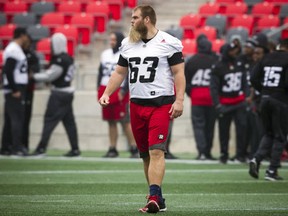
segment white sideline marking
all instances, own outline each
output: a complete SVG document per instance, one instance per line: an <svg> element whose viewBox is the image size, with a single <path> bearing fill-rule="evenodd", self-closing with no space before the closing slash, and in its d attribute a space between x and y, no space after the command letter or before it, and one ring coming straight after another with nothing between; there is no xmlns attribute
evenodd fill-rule
<svg viewBox="0 0 288 216"><path fill-rule="evenodd" d="M4 175L23 174L52 174L121 174L125 173L128 174L139 173L143 173L143 170L139 169L140 170L53 170L49 171L49 170L29 171L0 171L0 175ZM191 169L175 170L169 169L164 172L169 173L218 173L237 173L248 172L248 169L199 169L195 170Z"/></svg>
<svg viewBox="0 0 288 216"><path fill-rule="evenodd" d="M107 162L121 162L125 163L128 162L133 163L138 162L142 162L142 159L119 158L111 158L91 157L77 157L73 158L60 156L40 156L42 157L37 156L21 157L1 156L0 154L0 159L23 160L42 160L63 161L86 161ZM174 159L172 160L166 160L166 163L173 164L220 164L218 160L212 161L206 160L208 161L204 161L192 159ZM229 165L239 165L239 163L231 161L227 161ZM286 167L288 167L288 163L286 162L282 162L281 166ZM262 163L263 165L267 165L270 163L266 161L263 161Z"/></svg>
<svg viewBox="0 0 288 216"><path fill-rule="evenodd" d="M78 195L72 195L55 194L51 195L0 195L0 197L17 197L22 198L20 197L26 198L31 197L38 198L48 198L59 197L57 198L66 197L132 197L130 196L137 197L146 197L142 195L144 194L98 194L90 195L86 194ZM199 196L257 196L261 195L266 196L288 196L288 193L178 193L180 194L174 193L165 193L164 195L165 197L172 196Z"/></svg>

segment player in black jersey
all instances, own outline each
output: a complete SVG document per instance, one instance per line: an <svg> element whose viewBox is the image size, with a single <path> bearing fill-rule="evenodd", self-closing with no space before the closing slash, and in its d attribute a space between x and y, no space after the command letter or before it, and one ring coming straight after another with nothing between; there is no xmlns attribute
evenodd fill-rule
<svg viewBox="0 0 288 216"><path fill-rule="evenodd" d="M27 59L29 76L28 83L25 100L25 109L24 116L25 114L24 120L23 131L23 135L22 142L26 149L29 150L29 130L31 118L32 113L33 101L35 86L35 82L32 76L35 72L36 73L40 71L40 61L36 53L33 49L31 45L32 41L31 37L29 35L29 40L25 47L23 49Z"/></svg>
<svg viewBox="0 0 288 216"><path fill-rule="evenodd" d="M213 106L210 90L210 84L212 65L218 61L218 57L212 53L212 46L211 42L204 37L197 37L197 43L198 53L196 54L187 61L185 65L186 88L186 92L191 101L191 117L198 155L196 159L201 160L214 160L211 154L214 132L214 128L216 117L215 109Z"/></svg>
<svg viewBox="0 0 288 216"><path fill-rule="evenodd" d="M247 86L247 80L242 63L236 60L236 57L239 51L239 47L232 43L224 45L223 49L222 58L215 66L212 70L211 83L211 92L213 103L218 113L220 142L220 149L221 153L220 158L220 163L227 163L229 153L228 149L230 126L233 119L235 121L236 131L236 154L235 159L241 162L245 162L245 130L242 129L246 127L246 98L249 94Z"/></svg>
<svg viewBox="0 0 288 216"><path fill-rule="evenodd" d="M1 147L0 154L7 155L13 154L21 156L27 155L27 151L22 144L23 124L24 118L25 97L26 89L28 81L27 64L27 59L23 51L23 47L25 46L28 41L28 34L24 28L19 27L15 29L13 39L5 49L3 55L4 64L3 69L4 95L5 99L4 106L4 123L2 135L2 143Z"/></svg>
<svg viewBox="0 0 288 216"><path fill-rule="evenodd" d="M265 179L270 181L281 180L283 179L278 175L278 169L280 166L281 155L285 147L288 123L288 38L280 42L279 48L276 52L268 54L254 67L251 78L251 82L255 89L262 93L260 106L261 112L261 117L264 129L264 135L261 140L260 145L254 157L250 162L249 174L255 178L259 178L259 170L261 162L269 153L271 157L270 164L265 174Z"/></svg>
<svg viewBox="0 0 288 216"><path fill-rule="evenodd" d="M259 141L260 140L259 135L259 130L257 122L257 115L256 108L255 104L253 100L254 93L254 89L251 85L250 80L250 76L253 66L254 68L255 62L253 58L254 51L257 45L258 45L257 41L252 38L247 40L246 41L243 48L243 52L237 59L237 61L240 61L244 67L244 71L242 71L246 74L247 78L247 81L250 92L249 96L246 100L248 104L247 109L247 120L246 135L245 146L246 144L245 152L245 156L250 158L251 160L251 153L253 156L258 147Z"/></svg>
<svg viewBox="0 0 288 216"><path fill-rule="evenodd" d="M75 69L74 61L72 57L67 54L67 40L65 36L61 33L55 33L51 39L52 51L53 55L51 60L49 69L44 73L39 73L34 75L34 79L37 81L47 82L51 82L52 86L51 93L45 114L44 121L44 125L42 133L41 139L33 155L44 155L51 135L54 129L60 121L62 121L68 136L70 144L72 149L68 153L64 155L69 157L74 156L79 156L80 154L78 143L78 137L76 124L75 119L73 112L72 104L74 96L74 87L71 86L71 83L74 77Z"/></svg>

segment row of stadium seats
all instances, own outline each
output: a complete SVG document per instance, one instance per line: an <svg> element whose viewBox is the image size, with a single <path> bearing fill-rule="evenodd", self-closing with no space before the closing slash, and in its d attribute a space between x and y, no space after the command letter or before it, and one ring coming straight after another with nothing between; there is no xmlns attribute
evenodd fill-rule
<svg viewBox="0 0 288 216"><path fill-rule="evenodd" d="M213 27L213 37L216 36L219 38L223 36L226 31L230 28L239 27L243 27L248 29L249 35L251 35L266 29L274 27L279 27L279 26L288 22L288 16L281 21L279 17L274 15L269 15L260 17L256 19L253 15L244 14L242 15L238 15L234 16L230 23L228 21L228 17L224 15L219 14L207 17L203 16L199 14L187 14L181 18L179 24L184 30L184 38L188 38L192 39L195 38L195 32L199 31L199 28L204 28L208 26ZM215 29L218 32L214 32L214 27Z"/></svg>
<svg viewBox="0 0 288 216"><path fill-rule="evenodd" d="M283 25L288 25L288 0L215 0L215 2L208 2L201 5L198 9L198 13L194 14L191 13L184 15L180 18L178 27L174 27L169 31L174 31L182 41L184 47L183 52L186 57L193 54L197 51L195 39L201 34L205 34L212 43L212 50L219 53L220 48L226 41L230 41L230 39L236 35L241 38L242 43L243 42L254 34L261 32L266 33L266 34L274 30ZM272 39L277 42L281 37L284 38L288 36L288 28L274 34ZM177 33L177 31L183 33L181 34Z"/></svg>

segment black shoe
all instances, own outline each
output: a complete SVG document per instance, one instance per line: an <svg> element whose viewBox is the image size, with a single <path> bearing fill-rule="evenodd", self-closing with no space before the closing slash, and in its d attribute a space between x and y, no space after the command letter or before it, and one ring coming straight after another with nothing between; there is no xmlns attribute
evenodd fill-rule
<svg viewBox="0 0 288 216"><path fill-rule="evenodd" d="M227 164L228 158L227 156L221 155L219 159L220 163L225 164Z"/></svg>
<svg viewBox="0 0 288 216"><path fill-rule="evenodd" d="M30 155L28 153L28 150L24 147L20 147L12 151L12 155L14 156L18 156L23 157Z"/></svg>
<svg viewBox="0 0 288 216"><path fill-rule="evenodd" d="M130 154L131 152L130 158L139 158L139 155L137 147L135 146L136 147L131 147L130 150Z"/></svg>
<svg viewBox="0 0 288 216"><path fill-rule="evenodd" d="M46 150L42 148L38 149L37 149L29 156L45 156L46 154Z"/></svg>
<svg viewBox="0 0 288 216"><path fill-rule="evenodd" d="M231 158L230 157L230 161L232 161L236 163L246 163L247 162L245 157L239 157L235 156Z"/></svg>
<svg viewBox="0 0 288 216"><path fill-rule="evenodd" d="M207 154L206 156L205 154L206 160L214 161L218 160L211 155L212 154Z"/></svg>
<svg viewBox="0 0 288 216"><path fill-rule="evenodd" d="M265 179L265 180L274 181L283 180L283 178L279 176L277 170L268 170L270 169L266 170Z"/></svg>
<svg viewBox="0 0 288 216"><path fill-rule="evenodd" d="M178 159L178 158L168 151L169 152L165 153L165 159Z"/></svg>
<svg viewBox="0 0 288 216"><path fill-rule="evenodd" d="M81 154L79 150L72 150L70 151L63 155L63 156L68 157L77 157L81 155L79 154Z"/></svg>
<svg viewBox="0 0 288 216"><path fill-rule="evenodd" d="M196 160L206 160L206 156L205 155L200 153L199 155L198 153L198 157L197 155Z"/></svg>
<svg viewBox="0 0 288 216"><path fill-rule="evenodd" d="M114 148L109 148L108 152L102 157L110 158L114 158L119 156L119 155L118 151Z"/></svg>
<svg viewBox="0 0 288 216"><path fill-rule="evenodd" d="M165 199L163 198L162 197L162 202L157 203L159 204L159 212L163 212L167 211L167 208L165 203Z"/></svg>
<svg viewBox="0 0 288 216"><path fill-rule="evenodd" d="M9 156L13 153L9 150L5 150L1 149L0 151L0 155L5 156Z"/></svg>
<svg viewBox="0 0 288 216"><path fill-rule="evenodd" d="M257 159L253 158L249 163L249 172L250 176L256 179L260 178L259 177L259 173L260 163L255 160Z"/></svg>

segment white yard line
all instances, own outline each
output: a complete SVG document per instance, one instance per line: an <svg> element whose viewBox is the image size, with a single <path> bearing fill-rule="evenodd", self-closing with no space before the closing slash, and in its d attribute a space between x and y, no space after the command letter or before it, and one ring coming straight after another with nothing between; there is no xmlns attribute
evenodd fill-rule
<svg viewBox="0 0 288 216"><path fill-rule="evenodd" d="M91 157L77 157L73 158L58 156L40 156L20 157L14 156L10 157L4 156L0 156L0 161L1 159L22 160L41 160L62 161L86 161L107 162L121 162L126 163L126 162L130 163L141 162L143 161L140 159L120 158L111 158ZM174 160L166 160L166 163L171 164L219 164L219 160L211 161L207 160L207 161L196 160L190 159L176 159ZM239 165L239 163L230 161L228 161L228 165L229 164ZM284 162L283 164L282 162L282 166L287 166L288 168L288 163ZM265 162L264 160L263 165L265 165L269 164L266 160Z"/></svg>
<svg viewBox="0 0 288 216"><path fill-rule="evenodd" d="M33 174L31 175L38 174L67 174L128 174L139 173L143 173L143 170L139 169L135 170L48 170L28 171L0 171L0 175L7 175L24 174L28 175ZM195 170L191 169L176 170L168 169L164 172L168 173L179 173L177 174L184 173L208 173L206 174L213 173L238 173L247 172L247 169L199 169Z"/></svg>

